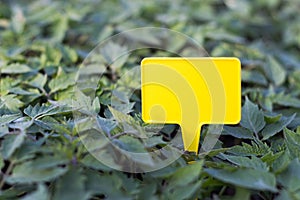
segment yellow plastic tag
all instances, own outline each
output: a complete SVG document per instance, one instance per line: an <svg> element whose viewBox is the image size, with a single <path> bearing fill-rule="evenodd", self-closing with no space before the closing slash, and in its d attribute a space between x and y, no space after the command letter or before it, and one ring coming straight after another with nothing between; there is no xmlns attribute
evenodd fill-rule
<svg viewBox="0 0 300 200"><path fill-rule="evenodd" d="M179 124L181 127L184 146L185 150L192 151L197 153L199 144L201 126L204 124L234 124L239 123L241 116L241 68L240 61L236 58L211 58L207 57L199 58L178 58L170 57L168 58L144 58L141 64L141 81L142 119L147 123Z"/></svg>

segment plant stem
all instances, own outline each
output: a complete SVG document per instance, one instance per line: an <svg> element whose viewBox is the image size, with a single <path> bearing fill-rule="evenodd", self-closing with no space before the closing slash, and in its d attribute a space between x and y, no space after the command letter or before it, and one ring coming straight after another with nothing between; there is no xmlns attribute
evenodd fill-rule
<svg viewBox="0 0 300 200"><path fill-rule="evenodd" d="M1 190L4 185L6 176L8 176L12 170L13 168L14 162L10 162L10 163L6 171L3 175L2 179L0 183L0 188Z"/></svg>
<svg viewBox="0 0 300 200"><path fill-rule="evenodd" d="M111 139L115 139L126 134L125 132L121 132L121 133L116 134L112 136L111 135Z"/></svg>

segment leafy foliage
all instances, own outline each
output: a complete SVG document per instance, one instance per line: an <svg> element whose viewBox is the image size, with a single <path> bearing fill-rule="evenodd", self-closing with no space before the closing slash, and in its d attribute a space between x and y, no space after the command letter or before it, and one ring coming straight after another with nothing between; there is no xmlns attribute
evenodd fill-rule
<svg viewBox="0 0 300 200"><path fill-rule="evenodd" d="M0 8L0 134L1 139L0 162L1 173L0 182L0 199L175 199L300 199L300 115L300 35L299 1L295 0L211 1L117 1L75 1L1 1ZM121 83L116 82L119 76L125 74L145 56L174 56L170 53L148 49L136 52L133 56L124 54L112 65L113 61L127 50L126 46L109 43L100 51L101 57L92 57L84 71L80 67L81 63L98 42L119 32L142 26L165 27L188 35L204 47L211 56L235 56L240 58L242 63L242 80L243 98L242 119L240 124L235 126L225 126L215 148L209 153L196 155L186 152L172 164L155 172L139 174L124 173L107 167L88 152L82 141L87 140L86 135L78 135L79 128L92 134L95 138L87 141L96 148L107 145L101 134L91 128L90 122L81 120L82 116L96 115L96 122L104 132L104 136L109 138L121 149L133 152L147 152L164 147L170 140L175 141L174 149L181 151L179 136L174 134L178 128L173 124L161 128L144 124L140 117L140 95L138 90L129 96L122 92L114 90L116 84L121 84L134 88L139 87L132 79L126 79ZM131 40L149 44L153 46L166 45L158 35L131 35ZM186 55L191 55L191 50L185 41L178 40L171 43L168 48ZM74 92L77 76L80 69L83 75L91 77L81 93ZM146 166L155 162L152 157L142 160L133 156L134 160ZM95 85L96 93L93 98L87 97L91 86ZM116 165L123 158L116 156L107 158ZM102 62L100 66L92 65L95 60ZM82 101L72 102L73 97ZM110 106L112 98L116 105ZM137 135L146 136L138 140ZM104 151L102 155L111 155ZM99 79L99 74L106 74ZM207 126L202 132L207 133ZM84 112L81 107L87 108Z"/></svg>

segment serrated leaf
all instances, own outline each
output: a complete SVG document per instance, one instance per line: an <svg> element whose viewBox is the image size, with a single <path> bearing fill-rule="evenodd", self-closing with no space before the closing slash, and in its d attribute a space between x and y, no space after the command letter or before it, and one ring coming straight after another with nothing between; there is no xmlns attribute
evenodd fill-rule
<svg viewBox="0 0 300 200"><path fill-rule="evenodd" d="M270 152L270 148L264 143L259 145L255 143L252 140L251 145L246 143L242 143L242 146L238 145L232 147L227 151L235 155L248 156L261 156L266 154Z"/></svg>
<svg viewBox="0 0 300 200"><path fill-rule="evenodd" d="M140 138L147 138L146 134L143 128L139 125L137 121L134 120L134 118L127 114L125 114L111 107L109 107L109 111L112 113L113 117L118 123L121 127L122 125L123 132L129 133L135 135Z"/></svg>
<svg viewBox="0 0 300 200"><path fill-rule="evenodd" d="M8 127L14 129L18 129L24 132L24 131L32 125L32 120L28 117L22 117L14 121L13 122L13 123L8 124Z"/></svg>
<svg viewBox="0 0 300 200"><path fill-rule="evenodd" d="M294 115L293 115L289 117L282 117L282 119L272 124L267 124L269 125L265 126L261 133L261 134L263 137L262 141L263 140L266 140L273 136L279 132L283 130L283 128L284 128L291 123L294 119L296 115L295 113Z"/></svg>
<svg viewBox="0 0 300 200"><path fill-rule="evenodd" d="M33 122L44 129L49 130L56 131L57 133L64 134L72 134L72 128L69 124L65 124L58 121L51 117L47 116L45 117L42 118L44 119L38 120L37 119Z"/></svg>
<svg viewBox="0 0 300 200"><path fill-rule="evenodd" d="M77 92L76 90L75 96L72 103L72 106L76 109L85 114L92 115L96 115L95 109L92 101L90 96L87 96L82 92L78 90ZM95 104L97 103L96 101Z"/></svg>
<svg viewBox="0 0 300 200"><path fill-rule="evenodd" d="M39 104L36 104L33 108L30 104L27 108L24 109L24 113L34 119L39 118L37 117L48 116L59 114L70 112L72 111L72 109L65 106L56 106L52 105L48 106L44 104L43 103L41 107Z"/></svg>
<svg viewBox="0 0 300 200"><path fill-rule="evenodd" d="M269 151L268 153L264 155L260 158L263 162L267 163L268 167L270 165L283 154L284 151L280 151L276 153L273 153L273 151Z"/></svg>
<svg viewBox="0 0 300 200"><path fill-rule="evenodd" d="M58 91L66 89L70 86L75 84L76 79L77 75L76 73L68 73L70 74L61 73L56 77L52 79L51 80L49 83L49 88L51 89L51 93L54 93Z"/></svg>
<svg viewBox="0 0 300 200"><path fill-rule="evenodd" d="M240 124L244 127L248 129L253 131L254 133L258 134L259 131L262 130L265 125L264 116L262 111L258 109L258 106L254 104L246 97L246 100L244 105L242 109L242 118Z"/></svg>
<svg viewBox="0 0 300 200"><path fill-rule="evenodd" d="M11 122L19 118L21 115L20 113L15 113L17 114L9 114L1 115L0 118L0 126Z"/></svg>
<svg viewBox="0 0 300 200"><path fill-rule="evenodd" d="M268 167L266 163L265 163L260 159L254 156L251 157L251 159L247 157L241 156L234 156L223 154L220 157L225 159L234 164L243 167L250 168L264 171L268 171Z"/></svg>
<svg viewBox="0 0 300 200"><path fill-rule="evenodd" d="M49 112L57 107L53 106L47 106L43 104L41 107L39 104L36 104L33 108L30 104L28 107L24 109L24 113L32 118L37 118L37 117Z"/></svg>

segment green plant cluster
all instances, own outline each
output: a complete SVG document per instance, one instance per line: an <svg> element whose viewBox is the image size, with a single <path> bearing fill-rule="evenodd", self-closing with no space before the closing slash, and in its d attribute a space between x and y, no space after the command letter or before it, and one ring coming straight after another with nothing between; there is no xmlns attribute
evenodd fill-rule
<svg viewBox="0 0 300 200"><path fill-rule="evenodd" d="M161 1L115 0L111 1L79 0L70 1L0 1L0 142L1 146L0 163L1 172L0 183L0 199L44 200L49 199L67 200L100 199L263 199L289 200L300 199L300 33L300 1L296 0L248 0ZM240 58L242 65L242 93L243 97L242 120L238 126L225 126L216 146L209 153L197 155L185 152L180 158L166 168L151 173L127 173L111 169L102 164L89 153L82 143L82 139L76 130L76 122L73 115L74 109L70 101L74 95L76 75L83 60L99 41L125 30L146 26L163 27L187 34L205 48L211 56L234 56ZM171 56L167 53L148 49L126 58L118 65L108 66L110 55L120 52L123 47L111 44L102 52L105 77L100 80L95 98L81 97L91 111L98 114L103 126L120 146L127 150L149 151L149 149L163 147L173 135L175 129L179 128L174 125L167 126L162 132L153 133L145 143L137 139L131 134L127 134L121 121L108 119L111 114L122 119L127 118L127 124L134 132L139 132L141 126L147 126L141 121L139 108L140 100L139 92L132 96L112 93L117 78L133 66L138 65L143 56ZM183 55L190 55L192 50L178 41L174 41L169 48L180 49ZM154 44L161 42L157 36L149 35L143 38L137 35L131 39ZM126 104L117 111L109 108L112 94ZM207 127L202 130L201 146L204 137L212 134Z"/></svg>

